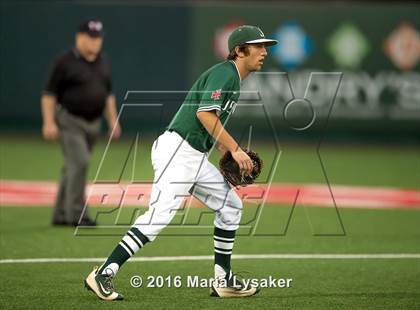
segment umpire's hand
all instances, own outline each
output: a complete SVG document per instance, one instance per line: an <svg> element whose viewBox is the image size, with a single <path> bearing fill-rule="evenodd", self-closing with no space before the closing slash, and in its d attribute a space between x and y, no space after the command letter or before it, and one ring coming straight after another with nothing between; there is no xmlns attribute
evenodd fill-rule
<svg viewBox="0 0 420 310"><path fill-rule="evenodd" d="M56 140L59 136L59 131L58 127L55 122L44 122L42 129L42 133L45 140L52 141Z"/></svg>
<svg viewBox="0 0 420 310"><path fill-rule="evenodd" d="M121 131L122 131L118 121L113 122L115 123L111 123L108 125L109 131L109 135L111 138L112 139L119 139L121 135Z"/></svg>

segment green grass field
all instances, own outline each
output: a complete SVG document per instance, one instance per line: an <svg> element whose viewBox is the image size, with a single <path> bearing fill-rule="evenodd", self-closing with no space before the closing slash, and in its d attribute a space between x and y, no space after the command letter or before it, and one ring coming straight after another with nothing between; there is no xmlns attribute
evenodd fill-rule
<svg viewBox="0 0 420 310"><path fill-rule="evenodd" d="M420 259L256 259L232 260L235 271L248 271L253 278L293 278L292 288L266 288L256 297L234 300L221 300L209 297L208 288L132 288L129 281L132 276L181 276L184 280L189 274L207 278L212 276L212 261L133 262L125 264L118 276L115 287L125 295L125 300L117 303L103 303L83 288L83 280L95 263L48 263L0 264L1 283L0 292L0 309L224 309L420 309ZM246 229L238 235L234 250L234 254L267 254L314 253L335 254L420 253L420 210L408 210L339 209L346 234L340 234L341 228L331 215L332 209L297 206L286 231L287 221L292 206L267 205L258 231L271 236L249 236ZM125 226L111 231L116 235L106 236L106 230L99 228L97 234L79 232L76 237L72 228L53 228L49 224L52 209L45 206L21 208L0 207L0 259L47 258L95 258L107 256L121 237L116 233L126 231ZM321 148L321 154L330 183L365 186L385 186L418 189L420 177L419 148L392 146L367 147L363 145L339 146L328 145ZM35 139L1 135L1 179L42 180L57 180L62 161L58 146ZM157 240L140 251L135 257L197 255L212 255L213 247L210 228L200 230L201 235L192 236L189 228L168 227ZM274 182L302 183L324 182L312 145L289 145L283 150L277 171L274 175ZM122 173L119 164L126 159L130 143L122 140L114 146L99 175L101 179L115 180ZM138 154L145 154L135 160L135 179L150 180L151 172L147 150L140 148ZM95 150L89 177L91 181L94 177L105 146L102 141ZM252 226L256 206L246 205L242 222ZM273 156L270 147L262 144L258 148L267 163ZM212 215L206 212L199 223L200 227L211 226ZM190 216L193 223L204 210L192 209ZM101 225L112 223L113 215L99 217ZM314 236L314 228L331 232L330 236ZM122 213L124 218L129 219L134 209L129 208ZM130 179L130 163L122 179ZM98 208L91 208L91 216L105 210ZM182 210L174 220L175 225L184 215Z"/></svg>

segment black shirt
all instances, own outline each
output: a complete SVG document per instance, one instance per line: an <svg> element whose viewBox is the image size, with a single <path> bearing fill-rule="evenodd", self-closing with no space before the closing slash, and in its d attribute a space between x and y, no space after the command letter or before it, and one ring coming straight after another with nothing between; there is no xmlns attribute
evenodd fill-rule
<svg viewBox="0 0 420 310"><path fill-rule="evenodd" d="M100 54L94 62L89 62L83 58L75 48L66 52L56 60L44 92L55 95L59 104L72 114L82 117L88 120L93 120L101 116L105 107L106 99L111 93L112 89L110 75L110 67L106 58Z"/></svg>

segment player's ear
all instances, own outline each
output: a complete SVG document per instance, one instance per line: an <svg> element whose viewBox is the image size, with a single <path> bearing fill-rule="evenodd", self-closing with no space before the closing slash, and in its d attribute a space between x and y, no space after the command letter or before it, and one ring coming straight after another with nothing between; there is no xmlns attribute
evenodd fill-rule
<svg viewBox="0 0 420 310"><path fill-rule="evenodd" d="M235 50L237 57L241 58L245 57L245 55L242 50L238 45L237 47L236 45Z"/></svg>

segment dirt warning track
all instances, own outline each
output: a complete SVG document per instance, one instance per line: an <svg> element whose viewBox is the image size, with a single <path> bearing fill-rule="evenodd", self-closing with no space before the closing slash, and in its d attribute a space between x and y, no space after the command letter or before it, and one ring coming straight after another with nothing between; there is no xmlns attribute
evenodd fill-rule
<svg viewBox="0 0 420 310"><path fill-rule="evenodd" d="M334 185L330 188L326 185L314 184L281 184L277 183L270 186L266 184L258 184L238 189L238 193L245 202L258 203L281 204L290 205L295 202L299 205L330 207L336 206L342 208L361 208L396 209L401 208L420 209L420 190L374 187L361 187ZM52 182L24 181L0 180L0 206L53 206L57 188L56 183ZM151 184L134 184L122 183L120 184L90 184L87 189L87 200L89 204L97 206L114 206L118 205L129 206L147 206L150 196Z"/></svg>

